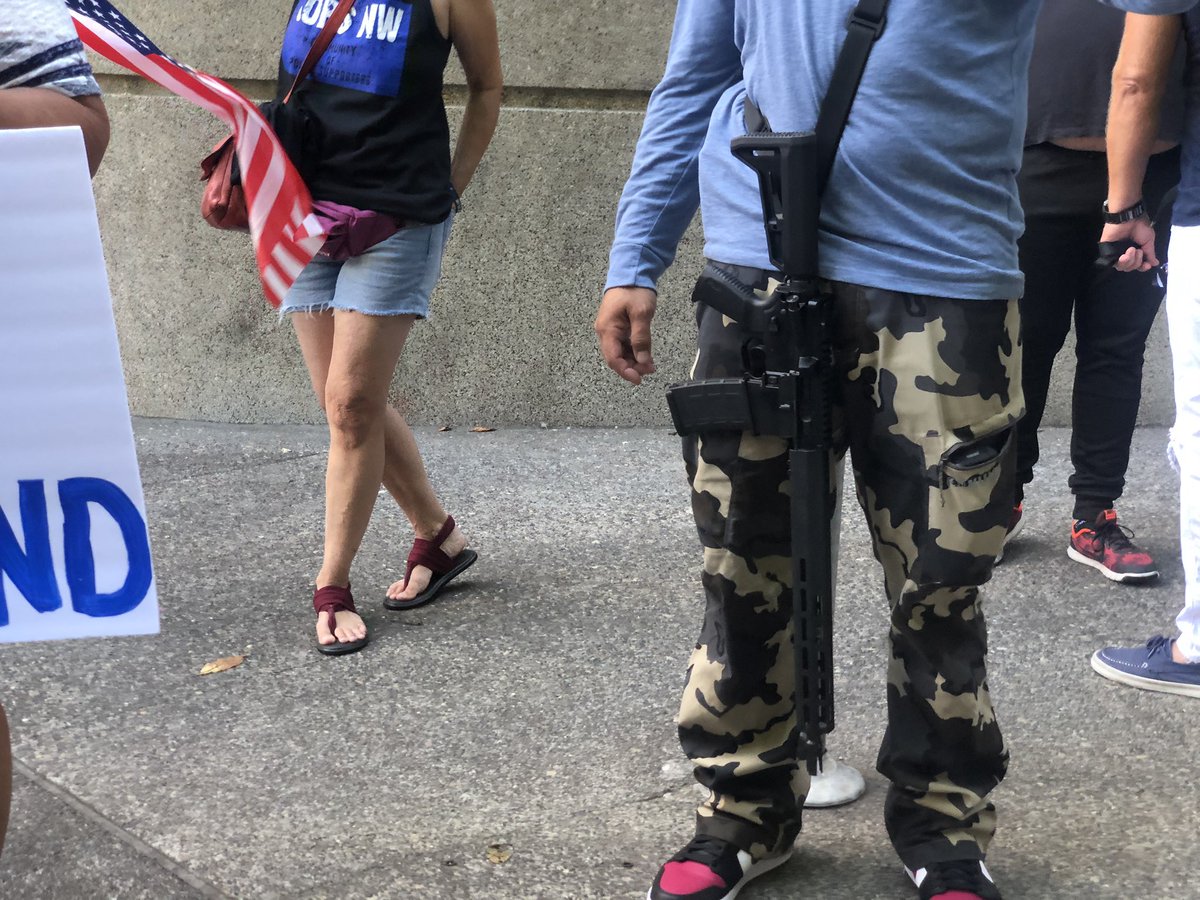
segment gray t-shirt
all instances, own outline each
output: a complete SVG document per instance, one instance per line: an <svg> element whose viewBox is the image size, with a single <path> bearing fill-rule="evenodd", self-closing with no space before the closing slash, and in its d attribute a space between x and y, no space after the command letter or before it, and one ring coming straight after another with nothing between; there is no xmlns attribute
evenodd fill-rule
<svg viewBox="0 0 1200 900"><path fill-rule="evenodd" d="M60 0L0 0L0 89L19 87L40 87L52 89L71 97L100 94L100 90L64 3Z"/></svg>
<svg viewBox="0 0 1200 900"><path fill-rule="evenodd" d="M1125 13L1098 4L1095 0L1045 0L1038 22L1029 76L1029 117L1025 140L1026 146L1069 138L1104 137L1111 87L1111 76L1122 38ZM1182 51L1180 47L1162 108L1159 137L1165 141L1179 142L1183 130Z"/></svg>

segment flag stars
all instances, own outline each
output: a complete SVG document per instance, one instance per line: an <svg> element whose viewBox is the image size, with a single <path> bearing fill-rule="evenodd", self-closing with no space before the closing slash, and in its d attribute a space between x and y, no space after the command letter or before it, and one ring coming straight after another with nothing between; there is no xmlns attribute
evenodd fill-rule
<svg viewBox="0 0 1200 900"><path fill-rule="evenodd" d="M164 55L145 35L106 0L66 0L66 4L69 8L101 25L142 54L151 54Z"/></svg>

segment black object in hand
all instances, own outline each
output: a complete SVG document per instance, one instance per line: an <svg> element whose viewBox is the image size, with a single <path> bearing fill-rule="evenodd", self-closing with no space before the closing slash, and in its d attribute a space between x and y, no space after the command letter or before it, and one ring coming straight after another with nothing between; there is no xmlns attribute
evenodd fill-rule
<svg viewBox="0 0 1200 900"><path fill-rule="evenodd" d="M1139 245L1129 239L1116 241L1098 243L1098 256L1095 265L1105 268L1114 266L1128 249L1139 249Z"/></svg>

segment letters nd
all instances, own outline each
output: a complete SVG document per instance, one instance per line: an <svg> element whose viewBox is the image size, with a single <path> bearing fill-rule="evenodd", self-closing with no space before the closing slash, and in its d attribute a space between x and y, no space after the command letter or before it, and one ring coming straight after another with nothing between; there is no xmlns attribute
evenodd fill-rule
<svg viewBox="0 0 1200 900"><path fill-rule="evenodd" d="M75 478L58 482L58 496L63 516L62 539L62 563L74 611L95 618L119 616L134 610L147 596L152 580L151 560L146 525L135 503L117 486L100 478ZM18 516L23 547L13 526L11 512L0 508L0 627L9 624L8 597L5 592L5 577L38 613L50 613L63 607L52 544L45 485L44 481L19 481ZM117 524L128 560L125 580L117 590L101 593L97 586L95 553L92 544L92 511L95 506Z"/></svg>

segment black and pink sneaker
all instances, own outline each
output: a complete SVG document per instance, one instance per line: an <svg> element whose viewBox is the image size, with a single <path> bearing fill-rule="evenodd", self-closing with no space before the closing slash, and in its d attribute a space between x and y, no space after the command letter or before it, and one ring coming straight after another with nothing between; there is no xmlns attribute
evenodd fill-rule
<svg viewBox="0 0 1200 900"><path fill-rule="evenodd" d="M918 890L920 900L1001 900L1001 896L983 862L979 860L953 860L914 870L904 869Z"/></svg>
<svg viewBox="0 0 1200 900"><path fill-rule="evenodd" d="M791 849L784 853L758 860L731 843L715 836L699 834L662 866L648 894L648 900L733 900L749 881L781 865L791 857Z"/></svg>
<svg viewBox="0 0 1200 900"><path fill-rule="evenodd" d="M1071 559L1096 569L1110 580L1118 582L1134 582L1150 580L1158 577L1159 572L1151 555L1135 545L1131 540L1132 532L1118 524L1116 509L1109 509L1101 513L1093 523L1079 518L1073 521L1067 554Z"/></svg>

